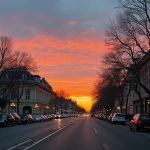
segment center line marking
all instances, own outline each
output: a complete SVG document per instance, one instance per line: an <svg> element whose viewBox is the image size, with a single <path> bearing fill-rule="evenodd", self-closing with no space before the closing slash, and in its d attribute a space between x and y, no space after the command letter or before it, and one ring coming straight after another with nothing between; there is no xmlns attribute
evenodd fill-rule
<svg viewBox="0 0 150 150"><path fill-rule="evenodd" d="M6 150L11 150L16 148L32 140L30 139L26 141L25 141L14 146Z"/></svg>
<svg viewBox="0 0 150 150"><path fill-rule="evenodd" d="M96 134L98 133L98 132L94 127L93 129Z"/></svg>

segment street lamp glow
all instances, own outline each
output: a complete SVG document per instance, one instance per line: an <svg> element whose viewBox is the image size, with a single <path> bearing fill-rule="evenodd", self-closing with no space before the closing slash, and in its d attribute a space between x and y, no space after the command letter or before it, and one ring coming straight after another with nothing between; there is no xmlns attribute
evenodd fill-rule
<svg viewBox="0 0 150 150"><path fill-rule="evenodd" d="M10 107L11 106L12 107L16 107L16 104L15 103L11 103Z"/></svg>
<svg viewBox="0 0 150 150"><path fill-rule="evenodd" d="M37 104L35 104L35 108L38 108L40 106Z"/></svg>

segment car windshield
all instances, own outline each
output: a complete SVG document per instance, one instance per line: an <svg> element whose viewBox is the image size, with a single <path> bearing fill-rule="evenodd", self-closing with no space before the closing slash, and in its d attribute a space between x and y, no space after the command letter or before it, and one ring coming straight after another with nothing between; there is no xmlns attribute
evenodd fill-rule
<svg viewBox="0 0 150 150"><path fill-rule="evenodd" d="M140 118L142 120L149 120L150 122L150 116L146 115L141 115Z"/></svg>
<svg viewBox="0 0 150 150"><path fill-rule="evenodd" d="M124 117L124 115L122 114L116 114L116 117Z"/></svg>

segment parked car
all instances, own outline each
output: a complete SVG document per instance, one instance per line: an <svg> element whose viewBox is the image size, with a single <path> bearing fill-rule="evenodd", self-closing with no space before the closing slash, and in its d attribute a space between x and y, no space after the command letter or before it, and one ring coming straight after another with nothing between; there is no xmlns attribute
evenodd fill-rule
<svg viewBox="0 0 150 150"><path fill-rule="evenodd" d="M115 124L121 124L125 125L125 118L124 114L120 113L114 113L114 114L112 118L111 122Z"/></svg>
<svg viewBox="0 0 150 150"><path fill-rule="evenodd" d="M21 123L20 116L16 113L11 113L11 114L15 119L15 124L20 124Z"/></svg>
<svg viewBox="0 0 150 150"><path fill-rule="evenodd" d="M105 114L101 113L99 115L99 119L103 120L107 120L105 119L107 118Z"/></svg>
<svg viewBox="0 0 150 150"><path fill-rule="evenodd" d="M99 118L99 114L97 112L95 115L96 118Z"/></svg>
<svg viewBox="0 0 150 150"><path fill-rule="evenodd" d="M131 130L133 129L137 131L141 129L146 129L150 130L150 114L135 114L133 118L130 122L130 130Z"/></svg>
<svg viewBox="0 0 150 150"><path fill-rule="evenodd" d="M32 122L41 122L42 120L41 116L39 115L32 115Z"/></svg>
<svg viewBox="0 0 150 150"><path fill-rule="evenodd" d="M40 122L44 121L44 117L43 119L42 115L37 115L39 119Z"/></svg>
<svg viewBox="0 0 150 150"><path fill-rule="evenodd" d="M48 119L49 120L53 119L53 115L51 114L46 114L46 116Z"/></svg>
<svg viewBox="0 0 150 150"><path fill-rule="evenodd" d="M108 118L108 121L111 122L112 120L113 115L114 117L114 113L111 113Z"/></svg>
<svg viewBox="0 0 150 150"><path fill-rule="evenodd" d="M4 127L10 125L14 126L15 122L15 118L10 114L0 114L0 125Z"/></svg>
<svg viewBox="0 0 150 150"><path fill-rule="evenodd" d="M69 117L68 114L64 114L66 113L62 114L61 115L62 118L66 118ZM74 116L75 118L75 113Z"/></svg>
<svg viewBox="0 0 150 150"><path fill-rule="evenodd" d="M41 115L41 116L43 120L44 121L48 121L49 120L47 116L45 115Z"/></svg>
<svg viewBox="0 0 150 150"><path fill-rule="evenodd" d="M33 119L31 114L22 114L20 117L21 123L28 123L26 124L31 123L32 123Z"/></svg>

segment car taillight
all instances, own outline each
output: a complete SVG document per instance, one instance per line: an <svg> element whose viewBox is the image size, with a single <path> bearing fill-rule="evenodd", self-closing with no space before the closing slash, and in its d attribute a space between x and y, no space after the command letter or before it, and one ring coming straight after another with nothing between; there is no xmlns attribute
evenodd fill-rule
<svg viewBox="0 0 150 150"><path fill-rule="evenodd" d="M139 120L138 123L139 124L141 124L143 122Z"/></svg>

